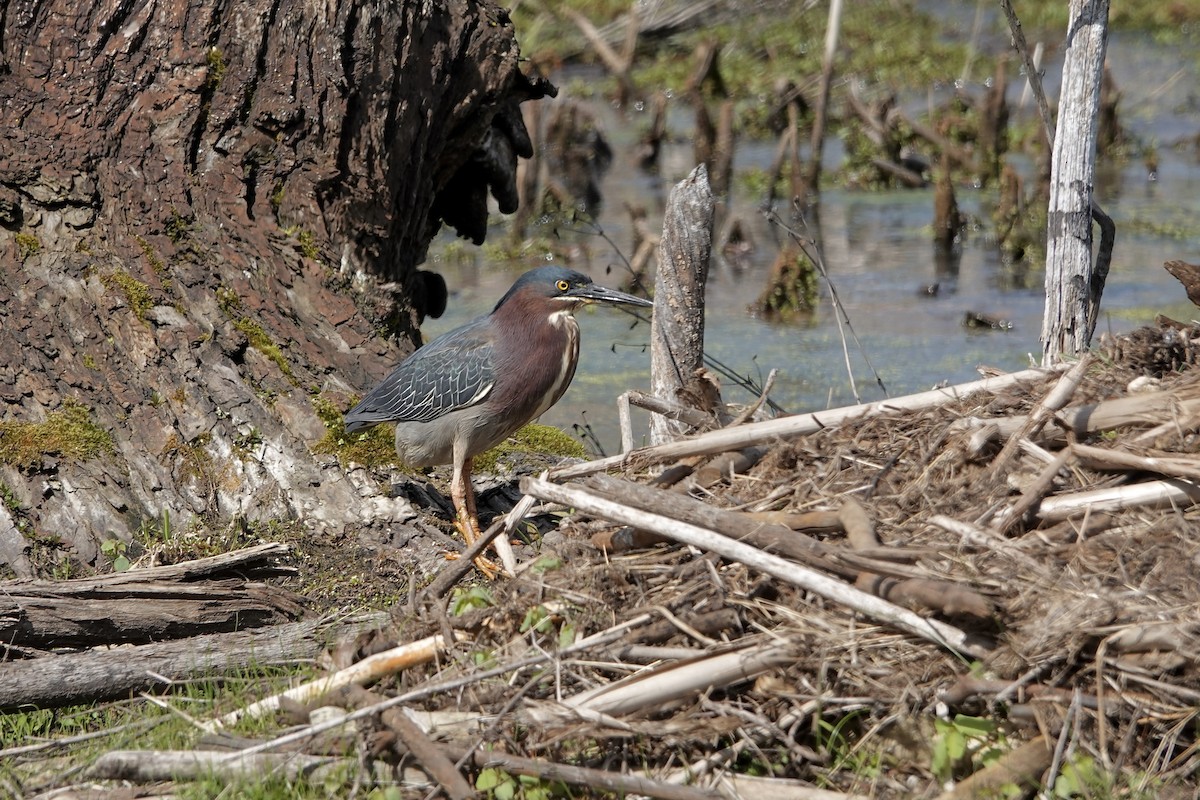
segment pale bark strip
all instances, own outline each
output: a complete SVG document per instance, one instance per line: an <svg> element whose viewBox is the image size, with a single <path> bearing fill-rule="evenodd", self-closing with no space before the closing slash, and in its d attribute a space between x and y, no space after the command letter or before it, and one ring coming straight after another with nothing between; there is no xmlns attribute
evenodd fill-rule
<svg viewBox="0 0 1200 800"><path fill-rule="evenodd" d="M811 569L764 552L745 544L694 525L683 523L652 513L634 510L576 487L559 486L542 479L526 477L521 480L521 491L542 499L563 503L580 511L620 523L649 529L678 541L717 553L838 603L866 616L956 652L979 658L985 657L989 650L977 642L972 642L966 632L936 620L928 619Z"/></svg>
<svg viewBox="0 0 1200 800"><path fill-rule="evenodd" d="M313 681L296 686L283 692L256 702L244 708L235 710L202 726L209 732L214 732L225 726L232 725L243 719L256 719L278 710L284 698L304 705L336 689L349 685L364 685L417 665L428 663L445 650L445 639L439 634L416 641L404 644L366 658L347 668Z"/></svg>
<svg viewBox="0 0 1200 800"><path fill-rule="evenodd" d="M1095 323L1094 307L1099 304L1103 278L1097 282L1092 260L1093 243L1092 217L1099 104L1107 39L1109 0L1071 0L1057 127L1054 142L1048 219L1045 287L1047 296L1042 332L1043 364L1055 363L1062 356L1083 353L1089 346Z"/></svg>
<svg viewBox="0 0 1200 800"><path fill-rule="evenodd" d="M645 670L610 684L603 685L566 699L560 704L547 704L530 707L527 717L540 724L568 721L581 712L615 716L620 716L659 709L666 703L677 699L695 696L710 690L748 681L775 667L795 661L796 651L794 645L772 641L719 653L707 654Z"/></svg>
<svg viewBox="0 0 1200 800"><path fill-rule="evenodd" d="M1039 506L1038 515L1043 521L1056 522L1085 513L1113 512L1139 508L1158 508L1171 507L1188 508L1200 502L1200 485L1190 481L1171 479L1172 480L1149 481L1131 485L1087 491L1066 495L1060 495L1044 499Z"/></svg>
<svg viewBox="0 0 1200 800"><path fill-rule="evenodd" d="M313 756L302 754L258 754L230 760L228 754L218 751L180 751L127 750L108 752L99 757L85 773L86 778L93 780L117 780L141 783L182 780L196 780L213 774L227 781L238 778L261 778L274 774L293 780L312 775L319 769L354 765L354 760Z"/></svg>
<svg viewBox="0 0 1200 800"><path fill-rule="evenodd" d="M1065 366L1049 369L1033 369L911 395L816 413L788 416L714 431L667 444L638 449L629 453L556 469L550 472L550 479L561 480L583 476L636 464L643 467L685 457L719 453L811 433L840 425L853 420L864 419L892 411L915 411L936 407L968 397L978 392L998 392L1023 382L1041 380L1063 371Z"/></svg>
<svg viewBox="0 0 1200 800"><path fill-rule="evenodd" d="M664 217L663 234L659 244L654 298L655 304L651 329L652 395L670 401L677 401L677 393L703 364L705 288L711 253L714 201L705 166L701 165L672 189ZM674 421L655 415L650 418L650 440L656 444L670 441L682 433L684 428Z"/></svg>

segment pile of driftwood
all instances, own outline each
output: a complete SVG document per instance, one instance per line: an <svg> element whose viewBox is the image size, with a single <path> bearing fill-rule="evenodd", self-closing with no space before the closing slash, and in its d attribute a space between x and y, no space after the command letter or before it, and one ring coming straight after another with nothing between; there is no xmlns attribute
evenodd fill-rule
<svg viewBox="0 0 1200 800"><path fill-rule="evenodd" d="M518 545L518 576L471 591L453 588L472 563L463 557L370 635L359 634L334 650L326 678L197 723L196 747L184 752L110 752L88 767L86 780L152 782L215 774L356 775L360 786L391 785L461 797L505 785L667 797L973 797L1014 787L1119 785L1158 791L1192 780L1197 767L1195 718L1200 696L1196 502L1200 499L1200 375L1189 368L1197 330L1162 327L1128 336L1067 370L1033 370L869 405L739 425L522 480L525 495L508 528L529 513L562 522L537 545ZM237 736L242 721L266 714L291 724L276 738Z"/></svg>

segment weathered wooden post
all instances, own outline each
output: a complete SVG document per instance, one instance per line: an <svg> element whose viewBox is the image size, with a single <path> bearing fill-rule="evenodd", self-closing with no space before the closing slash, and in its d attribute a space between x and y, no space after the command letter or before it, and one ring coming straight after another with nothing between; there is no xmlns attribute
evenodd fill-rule
<svg viewBox="0 0 1200 800"><path fill-rule="evenodd" d="M1087 350L1094 328L1106 270L1093 267L1092 219L1094 211L1093 190L1099 105L1106 48L1109 0L1071 0L1069 26L1060 95L1058 122L1054 139L1047 233L1046 282L1047 297L1042 331L1043 365L1053 364L1064 355L1074 355Z"/></svg>
<svg viewBox="0 0 1200 800"><path fill-rule="evenodd" d="M659 244L655 285L655 309L651 328L652 394L656 397L675 402L678 392L702 364L704 341L704 294L711 252L714 200L705 166L701 164L671 190L664 218L663 234ZM650 427L651 444L657 444L672 440L683 431L682 424L659 415L652 415Z"/></svg>

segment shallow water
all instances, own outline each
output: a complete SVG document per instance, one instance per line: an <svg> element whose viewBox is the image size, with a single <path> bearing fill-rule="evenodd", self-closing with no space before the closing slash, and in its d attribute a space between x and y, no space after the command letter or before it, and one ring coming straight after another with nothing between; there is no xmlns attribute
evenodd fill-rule
<svg viewBox="0 0 1200 800"><path fill-rule="evenodd" d="M833 188L822 191L820 228L826 266L863 350L848 342L850 364L863 402L884 397L867 363L869 359L890 397L977 378L977 365L1017 371L1040 357L1039 336L1044 304L1043 270L1004 264L987 237L986 225L968 231L957 270L938 274L931 239L933 189L865 193ZM1122 94L1122 121L1140 140L1158 143L1159 170L1152 181L1141 159L1105 166L1097 181L1098 200L1118 225L1118 238L1096 333L1122 332L1152 320L1158 313L1186 320L1198 316L1179 283L1161 268L1168 259L1200 261L1195 239L1186 236L1200 216L1200 165L1192 148L1171 148L1171 142L1200 132L1200 109L1190 94L1198 72L1192 57L1137 37L1114 36L1109 48L1110 62ZM735 181L732 209L749 227L756 247L742 272L716 266L708 279L705 350L735 370L761 381L771 368L780 372L771 398L791 413L855 403L828 287L822 287L821 307L804 325L770 324L747 313L765 283L782 235L756 209L757 202ZM618 450L615 397L628 388L649 388L648 325L630 328L630 317L608 308L582 312L583 354L574 383L560 403L541 420L567 429L586 422L609 454ZM668 190L691 170L690 113L680 107L672 115L672 127L682 134L663 151L662 176L645 174L633 162L632 150L647 119L625 117L598 103L596 107L616 156L602 186L605 202L596 222L627 256L631 243L624 203L647 205L654 228L659 227ZM453 292L447 315L424 325L429 338L489 310L518 274L539 261L535 253L525 265L497 267L468 245L469 256L448 257L435 245L428 267L444 274ZM578 245L567 264L611 285L618 283L623 259L605 238L559 230L559 236ZM734 168L768 165L775 143L741 141ZM1011 321L1011 331L971 330L961 323L969 310ZM987 218L980 192L958 186L959 207L970 216ZM726 401L748 403L752 395L725 382ZM837 141L827 143L826 166L835 167L841 155ZM917 289L937 281L941 286L937 297L921 296ZM1047 62L1048 81L1053 86L1055 63Z"/></svg>

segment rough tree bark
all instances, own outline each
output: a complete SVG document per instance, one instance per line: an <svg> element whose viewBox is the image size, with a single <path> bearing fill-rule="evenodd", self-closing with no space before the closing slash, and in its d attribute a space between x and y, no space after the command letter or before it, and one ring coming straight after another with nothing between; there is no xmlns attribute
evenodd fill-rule
<svg viewBox="0 0 1200 800"><path fill-rule="evenodd" d="M0 295L0 420L38 422L71 398L115 438L115 457L76 464L50 453L34 465L0 465L11 501L0 507L0 567L24 576L34 570L21 539L29 531L60 540L74 562L95 563L97 538L128 538L141 521L169 510L181 524L194 517L297 518L334 529L406 518L404 505L380 498L367 503L338 467L313 458L307 446L325 434L313 398L340 404L381 378L413 343L422 315L443 303L437 280L417 268L442 221L477 242L485 235L489 188L506 212L515 208L514 163L530 149L517 105L553 88L520 75L514 33L505 11L483 0L414 3L176 0L151 3L0 0Z"/></svg>
<svg viewBox="0 0 1200 800"><path fill-rule="evenodd" d="M1056 132L1054 138L1046 265L1046 304L1042 332L1043 364L1051 365L1065 355L1076 355L1088 349L1106 275L1093 265L1092 215L1098 114L1107 39L1109 0L1072 0Z"/></svg>
<svg viewBox="0 0 1200 800"><path fill-rule="evenodd" d="M675 401L680 390L686 386L703 363L705 288L711 254L714 201L705 166L701 164L671 190L664 218L664 227L658 250L655 292L656 307L653 316L651 333L652 393L655 397ZM664 443L677 437L685 428L678 422L657 414L651 416L650 437L652 444Z"/></svg>

